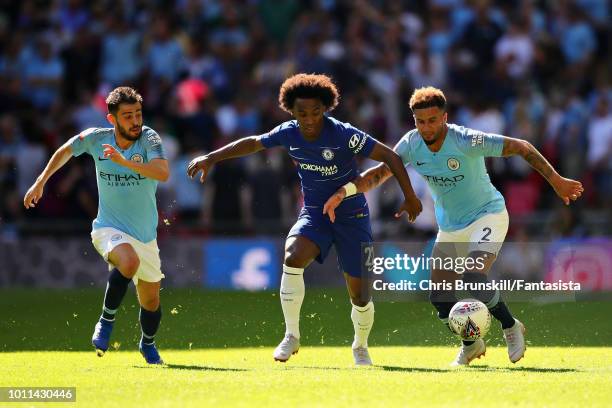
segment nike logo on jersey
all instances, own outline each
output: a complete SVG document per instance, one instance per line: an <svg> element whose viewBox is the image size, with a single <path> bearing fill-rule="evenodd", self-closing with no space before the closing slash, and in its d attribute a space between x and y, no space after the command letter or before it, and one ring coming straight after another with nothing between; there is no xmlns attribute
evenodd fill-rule
<svg viewBox="0 0 612 408"><path fill-rule="evenodd" d="M291 146L289 147L290 151L298 150L299 148L300 147L295 147Z"/></svg>
<svg viewBox="0 0 612 408"><path fill-rule="evenodd" d="M416 164L418 166L420 166L426 164L426 162L421 162L417 161Z"/></svg>
<svg viewBox="0 0 612 408"><path fill-rule="evenodd" d="M99 161L110 160L110 158L108 158L98 157Z"/></svg>

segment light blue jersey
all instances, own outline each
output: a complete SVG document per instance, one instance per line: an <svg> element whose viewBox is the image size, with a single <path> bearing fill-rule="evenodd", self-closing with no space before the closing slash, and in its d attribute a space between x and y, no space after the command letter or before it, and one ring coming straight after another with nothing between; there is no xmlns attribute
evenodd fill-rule
<svg viewBox="0 0 612 408"><path fill-rule="evenodd" d="M70 142L74 156L78 156L84 153L88 153L94 158L96 170L99 200L97 217L91 225L94 230L106 227L112 227L124 232L144 243L154 240L157 235L158 215L155 197L158 181L141 175L108 159L103 156L103 144L111 144L127 159L138 162L146 163L157 158L166 159L160 136L151 128L144 126L141 135L127 150L122 150L117 146L113 128L91 128L72 138Z"/></svg>
<svg viewBox="0 0 612 408"><path fill-rule="evenodd" d="M437 223L442 231L454 231L464 228L485 214L502 212L505 208L505 202L503 196L492 184L486 169L484 157L500 157L503 149L503 136L490 134L448 123L448 132L440 150L435 153L428 149L417 129L411 131L404 135L394 149L402 158L404 165L412 164L413 168L424 177L429 185L434 202Z"/></svg>

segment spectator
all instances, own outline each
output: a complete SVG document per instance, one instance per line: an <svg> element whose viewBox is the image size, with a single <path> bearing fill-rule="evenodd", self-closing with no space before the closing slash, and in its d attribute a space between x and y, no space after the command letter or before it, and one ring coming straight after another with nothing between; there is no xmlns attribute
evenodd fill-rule
<svg viewBox="0 0 612 408"><path fill-rule="evenodd" d="M587 161L589 168L593 173L595 184L595 191L603 205L612 205L612 113L610 110L610 104L607 98L601 96L595 108L594 117L589 121L588 130L588 144Z"/></svg>
<svg viewBox="0 0 612 408"><path fill-rule="evenodd" d="M110 87L134 83L141 71L141 36L138 31L131 29L124 17L116 14L110 14L106 20L106 33L103 37L102 41L101 70L101 79Z"/></svg>
<svg viewBox="0 0 612 408"><path fill-rule="evenodd" d="M39 38L36 43L35 50L28 59L24 60L24 78L25 84L24 91L24 95L31 99L33 104L39 109L43 111L48 111L55 102L57 104L60 93L64 71L64 67L62 62L57 55L54 55L52 45L45 39Z"/></svg>
<svg viewBox="0 0 612 408"><path fill-rule="evenodd" d="M584 180L589 200L584 200L584 231L569 228L564 234L610 229L612 215L593 226L591 212L601 213L611 207L609 128L612 100L609 73L611 19L609 2L588 0L554 2L527 0L504 2L485 0L433 0L426 2L314 1L307 8L297 1L263 0L245 3L232 0L125 1L108 10L105 1L64 0L54 2L27 0L5 3L0 31L0 158L0 228L23 216L17 193L41 158L67 138L72 127L106 126L104 98L107 89L119 85L135 85L146 97L145 123L162 123L177 156L174 173L197 151L210 151L228 139L265 132L289 117L278 108L276 90L285 77L297 71L332 73L344 99L334 116L357 125L391 146L414 124L406 102L414 87L431 84L446 89L449 100L449 121L527 140L539 147L564 175ZM278 220L279 199L283 219L302 202L291 162L274 154L219 170L213 182L205 187L177 178L169 185L167 211L176 211L179 218L199 220L216 214L214 231L225 231L224 221L233 225L233 231L259 230L261 219ZM489 160L489 170L498 188L506 189L510 210L524 214L527 221L536 210L548 211L556 201L553 193L534 182L533 169L513 160ZM37 209L39 216L71 217L75 203L78 218L96 209L89 163L78 160L65 172L65 180L49 186L53 191ZM282 195L268 198L262 179L272 179L284 186ZM383 208L396 200L395 191L381 192L380 200L374 196L372 206ZM212 199L205 214L196 203L201 195Z"/></svg>

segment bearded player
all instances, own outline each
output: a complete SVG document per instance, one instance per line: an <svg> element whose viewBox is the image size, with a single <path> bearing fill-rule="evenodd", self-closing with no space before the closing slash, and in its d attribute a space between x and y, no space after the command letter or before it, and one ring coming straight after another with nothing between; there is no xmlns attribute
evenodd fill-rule
<svg viewBox="0 0 612 408"><path fill-rule="evenodd" d="M54 153L46 167L25 195L23 204L27 208L33 207L40 201L46 181L72 157L87 153L94 158L99 196L98 213L92 224L91 236L94 247L109 265L110 272L104 298L102 315L95 326L92 343L101 358L107 350L116 314L131 280L135 284L140 305L139 319L142 331L139 349L148 364L163 364L155 345L154 339L161 320L161 310L159 296L160 284L163 277L156 237L158 218L155 194L159 180L165 182L170 174L160 136L153 129L143 126L142 109L142 98L133 88L119 87L110 92L106 100L108 111L107 118L113 128L91 128L70 139Z"/></svg>
<svg viewBox="0 0 612 408"><path fill-rule="evenodd" d="M509 219L503 196L491 183L484 162L485 157L507 157L517 155L522 157L543 176L566 205L582 196L583 188L580 182L561 177L541 154L527 141L479 131L447 123L446 98L441 90L431 87L416 89L411 97L409 104L413 114L416 128L403 136L394 149L402 158L404 165L410 164L427 181L434 199L436 219L439 227L432 258L450 256L484 260L465 270L462 275L450 270L432 268L431 279L432 283L453 282L459 278L477 285L488 282L487 275L500 250L508 229ZM501 323L510 361L514 363L521 359L525 354L524 325L513 317L497 290L473 290L472 295L486 305L493 316ZM354 181L358 192L365 192L379 185L394 174L382 164L366 171ZM448 326L448 316L452 307L457 301L454 290L430 290L430 299L441 321ZM483 338L475 341L463 341L461 348L452 366L468 365L472 360L485 354L486 346ZM336 217L334 208L353 191L341 188L326 202L324 210L333 222Z"/></svg>

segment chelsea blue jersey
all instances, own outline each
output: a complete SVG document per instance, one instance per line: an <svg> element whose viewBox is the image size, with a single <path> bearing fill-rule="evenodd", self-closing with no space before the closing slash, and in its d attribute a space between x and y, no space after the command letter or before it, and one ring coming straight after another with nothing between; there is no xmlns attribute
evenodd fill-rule
<svg viewBox="0 0 612 408"><path fill-rule="evenodd" d="M151 128L143 126L140 137L127 149L123 150L116 145L114 128L91 128L72 138L70 142L74 156L78 156L84 153L88 153L93 157L95 164L99 199L98 206L98 213L92 224L93 230L105 227L115 228L128 234L142 242L146 243L155 239L157 235L158 215L155 195L158 181L141 175L108 159L103 157L103 144L113 145L126 159L142 163L146 163L154 159L166 159L160 136Z"/></svg>
<svg viewBox="0 0 612 408"><path fill-rule="evenodd" d="M448 123L448 132L440 150L434 153L429 149L416 129L405 134L395 147L395 151L400 155L405 165L411 164L416 171L425 178L430 188L434 202L436 219L440 229L444 231L454 231L464 228L488 213L497 213L505 210L505 202L503 196L492 184L486 169L484 157L501 157L504 143L502 136L479 131Z"/></svg>
<svg viewBox="0 0 612 408"><path fill-rule="evenodd" d="M305 207L310 208L323 207L324 203L343 185L356 178L359 173L355 155L368 157L377 142L371 136L347 123L341 122L331 117L325 117L320 136L315 141L307 141L300 132L299 125L296 120L287 121L278 126L271 131L260 136L260 140L265 147L284 146L287 152L296 164L301 184ZM358 194L356 198L365 201L363 194Z"/></svg>

